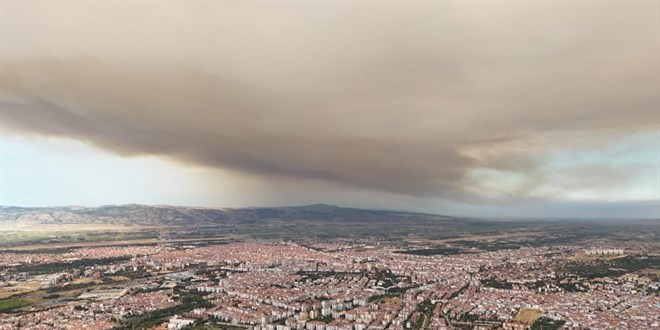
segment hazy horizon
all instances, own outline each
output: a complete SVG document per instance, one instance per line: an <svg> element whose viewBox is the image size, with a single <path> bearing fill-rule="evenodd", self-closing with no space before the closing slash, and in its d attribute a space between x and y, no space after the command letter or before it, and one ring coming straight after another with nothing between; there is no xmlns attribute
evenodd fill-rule
<svg viewBox="0 0 660 330"><path fill-rule="evenodd" d="M660 217L649 217L637 216L615 215L594 217L592 216L559 216L553 217L545 216L528 216L502 215L496 216L461 214L450 214L431 211L426 211L419 209L391 208L360 206L354 206L321 202L313 203L314 204L284 204L262 205L235 206L191 205L155 204L132 203L110 204L80 205L70 204L72 205L42 205L28 206L16 205L0 205L0 207L7 208L15 207L29 209L66 208L92 208L113 207L136 206L172 208L184 208L216 210L227 209L272 208L291 208L321 206L326 206L342 208L361 209L372 211L380 211L412 213L429 214L459 218L475 218L497 220L601 220L605 221L616 220L660 220ZM639 202L639 207L655 207L655 201Z"/></svg>

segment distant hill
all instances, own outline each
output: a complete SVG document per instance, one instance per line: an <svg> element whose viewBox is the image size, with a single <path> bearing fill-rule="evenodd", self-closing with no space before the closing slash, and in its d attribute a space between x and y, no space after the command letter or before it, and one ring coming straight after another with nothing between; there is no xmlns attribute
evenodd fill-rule
<svg viewBox="0 0 660 330"><path fill-rule="evenodd" d="M317 222L356 223L423 223L427 224L436 223L444 223L455 220L450 217L438 215L406 212L374 210L341 207L333 205L319 204L302 206L282 207L220 208L205 208L170 206L157 206L133 204L126 205L112 205L96 207L80 207L76 206L56 207L24 207L0 206L0 222L5 222L31 224L104 224L166 226L211 225L218 224L250 224L263 223L271 221L286 221L301 220Z"/></svg>
<svg viewBox="0 0 660 330"><path fill-rule="evenodd" d="M165 236L171 238L192 238L234 235L255 238L301 239L313 237L321 239L367 237L403 241L408 238L453 239L470 235L486 235L482 238L492 242L475 244L458 241L451 243L484 249L515 248L525 246L539 246L545 244L564 244L581 240L611 238L654 242L660 233L660 222L653 220L604 221L593 219L569 219L557 220L547 219L507 220L460 218L431 214L397 211L350 208L323 204L282 207L213 208L128 204L93 207L68 206L64 207L24 207L0 206L0 228L7 232L0 231L0 245L55 242L150 238ZM108 229L80 234L66 225L90 225L135 226L131 233L118 233ZM53 226L61 225L65 232L55 232ZM38 234L33 233L41 226L45 229ZM23 228L27 228L28 234L23 234Z"/></svg>

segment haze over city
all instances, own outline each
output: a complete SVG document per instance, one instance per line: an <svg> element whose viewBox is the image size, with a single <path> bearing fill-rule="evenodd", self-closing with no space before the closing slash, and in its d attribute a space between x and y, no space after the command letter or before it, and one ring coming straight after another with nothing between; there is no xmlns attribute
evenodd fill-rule
<svg viewBox="0 0 660 330"><path fill-rule="evenodd" d="M658 3L653 1L609 2L244 2L78 2L2 1L1 26L2 99L1 204L22 206L95 205L136 203L223 207L298 205L322 202L357 207L412 210L452 215L534 217L660 217L660 141L659 124Z"/></svg>

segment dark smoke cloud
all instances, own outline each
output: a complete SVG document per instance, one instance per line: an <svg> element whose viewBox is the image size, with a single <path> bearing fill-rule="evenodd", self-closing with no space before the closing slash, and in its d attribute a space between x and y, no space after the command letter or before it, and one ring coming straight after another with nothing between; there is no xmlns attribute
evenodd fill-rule
<svg viewBox="0 0 660 330"><path fill-rule="evenodd" d="M2 24L2 126L18 134L37 134L79 139L122 155L154 154L193 164L289 179L311 178L399 194L469 200L487 197L490 190L468 175L477 168L521 175L517 188L502 187L502 196L513 198L529 195L554 178L544 164L551 151L576 149L599 150L629 134L658 130L658 66L657 3L464 3L247 3L54 3L3 3ZM563 171L559 176L567 189L579 189L574 185L614 187L629 182L611 179L618 170L602 165Z"/></svg>

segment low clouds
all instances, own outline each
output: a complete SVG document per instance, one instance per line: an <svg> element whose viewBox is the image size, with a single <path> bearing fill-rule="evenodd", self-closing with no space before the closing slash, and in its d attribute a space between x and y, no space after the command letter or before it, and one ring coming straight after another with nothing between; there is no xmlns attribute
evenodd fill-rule
<svg viewBox="0 0 660 330"><path fill-rule="evenodd" d="M614 167L605 150L631 136L646 134L653 140L658 129L658 28L656 3L358 3L121 3L15 3L2 3L2 126L13 134L36 134L77 139L122 155L157 155L196 165L233 170L279 180L323 180L360 189L414 196L465 201L582 198L580 191L598 189L613 190L656 175L657 158L619 159ZM560 162L564 155L591 154L588 162ZM649 191L641 199L656 199L658 191Z"/></svg>

